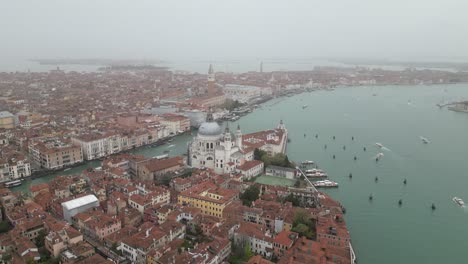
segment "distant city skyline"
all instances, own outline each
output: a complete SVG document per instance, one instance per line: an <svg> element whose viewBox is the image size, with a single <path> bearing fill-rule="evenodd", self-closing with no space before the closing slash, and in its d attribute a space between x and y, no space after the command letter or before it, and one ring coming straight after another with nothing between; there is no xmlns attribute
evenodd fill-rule
<svg viewBox="0 0 468 264"><path fill-rule="evenodd" d="M411 60L466 60L468 56L468 22L464 10L468 9L468 2L454 0L442 1L402 1L301 1L221 1L205 0L193 2L169 1L92 1L88 0L69 2L47 0L38 2L30 1L4 3L0 15L0 23L4 25L2 35L3 42L0 57L7 60L38 58L125 58L175 60L185 59L192 60L204 59L209 61L235 58L246 59L291 58L357 58Z"/></svg>

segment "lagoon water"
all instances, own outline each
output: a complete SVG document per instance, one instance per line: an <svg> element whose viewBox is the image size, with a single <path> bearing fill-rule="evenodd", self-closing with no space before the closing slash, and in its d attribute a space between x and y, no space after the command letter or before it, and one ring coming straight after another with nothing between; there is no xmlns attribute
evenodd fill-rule
<svg viewBox="0 0 468 264"><path fill-rule="evenodd" d="M238 122L244 133L271 128L282 119L287 126L291 140L287 150L290 161L313 160L329 174L329 178L340 183L340 188L325 190L341 202L348 210L345 216L359 264L430 263L466 263L464 252L468 239L468 211L458 206L451 200L455 195L468 201L468 114L452 112L446 109L440 109L435 105L440 102L468 98L468 84L455 85L411 86L386 86L339 88L334 91L320 91L272 100L229 127L234 128ZM173 155L185 153L190 136L186 135L174 140L175 147L170 149ZM134 152L148 156L160 155L169 145L139 149ZM96 161L60 174L77 173L87 166L99 166ZM31 181L36 183L47 181L56 174ZM385 155L377 163L374 158L379 151ZM431 143L423 144L419 136L427 137ZM30 182L15 189L26 190ZM386 146L382 150L376 146L376 141ZM437 207L434 212L430 207L433 202ZM402 206L397 206L400 198L403 202ZM373 202L367 198L373 193ZM354 178L347 177L351 172ZM402 184L406 177L407 185ZM309 105L304 110L302 105ZM380 180L375 183L375 176Z"/></svg>

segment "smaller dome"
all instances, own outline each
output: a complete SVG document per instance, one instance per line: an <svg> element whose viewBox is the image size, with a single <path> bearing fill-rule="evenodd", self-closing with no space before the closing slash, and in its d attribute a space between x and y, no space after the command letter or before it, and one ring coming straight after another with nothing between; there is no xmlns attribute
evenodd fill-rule
<svg viewBox="0 0 468 264"><path fill-rule="evenodd" d="M220 135L222 134L222 130L220 126L215 122L205 122L201 124L198 130L198 134L206 136L211 136Z"/></svg>

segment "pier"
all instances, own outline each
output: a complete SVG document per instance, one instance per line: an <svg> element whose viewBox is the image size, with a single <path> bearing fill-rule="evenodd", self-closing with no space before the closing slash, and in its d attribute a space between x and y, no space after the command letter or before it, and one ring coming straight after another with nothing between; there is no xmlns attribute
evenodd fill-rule
<svg viewBox="0 0 468 264"><path fill-rule="evenodd" d="M312 192L318 192L318 191L314 185L312 183L307 177L305 173L301 170L299 166L296 167L296 168L301 174L310 186L312 190Z"/></svg>

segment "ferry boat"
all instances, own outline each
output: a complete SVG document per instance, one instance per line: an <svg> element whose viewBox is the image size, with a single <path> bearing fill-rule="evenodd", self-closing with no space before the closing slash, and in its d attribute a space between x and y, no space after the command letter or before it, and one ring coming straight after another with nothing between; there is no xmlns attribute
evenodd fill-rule
<svg viewBox="0 0 468 264"><path fill-rule="evenodd" d="M303 164L314 164L314 161L309 160L305 160L305 161L300 162Z"/></svg>
<svg viewBox="0 0 468 264"><path fill-rule="evenodd" d="M455 197L454 196L452 200L460 206L464 207L462 206L464 206L464 202L461 198Z"/></svg>
<svg viewBox="0 0 468 264"><path fill-rule="evenodd" d="M13 180L15 181L10 181L5 183L4 185L8 188L18 186L22 184L21 180Z"/></svg>
<svg viewBox="0 0 468 264"><path fill-rule="evenodd" d="M333 181L327 180L323 180L321 181L317 181L312 184L316 187L330 188L334 187L338 187L338 183Z"/></svg>

